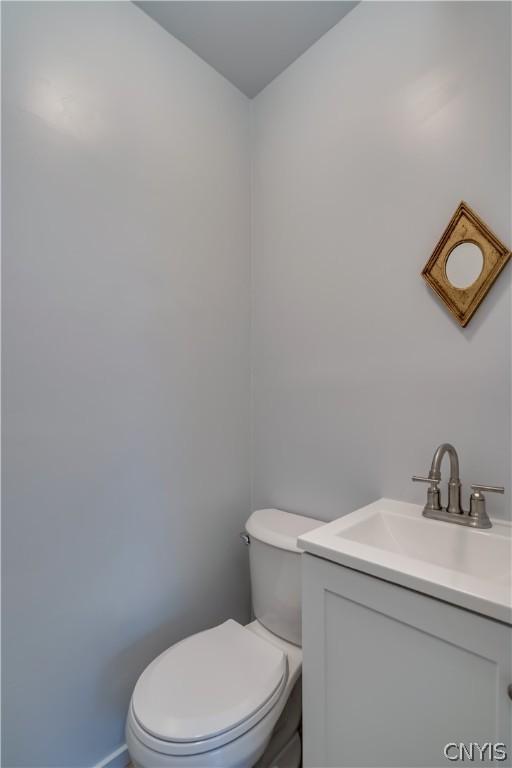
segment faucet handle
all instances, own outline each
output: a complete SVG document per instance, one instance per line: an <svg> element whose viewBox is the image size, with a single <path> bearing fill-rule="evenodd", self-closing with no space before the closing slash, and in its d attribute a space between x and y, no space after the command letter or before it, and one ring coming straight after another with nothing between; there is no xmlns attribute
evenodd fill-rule
<svg viewBox="0 0 512 768"><path fill-rule="evenodd" d="M480 528L489 528L493 526L487 514L486 507L486 501L483 492L491 492L504 494L504 487L500 486L496 486L473 484L471 487L473 492L470 498L470 505L469 518L473 526Z"/></svg>
<svg viewBox="0 0 512 768"><path fill-rule="evenodd" d="M413 482L423 482L431 484L427 490L427 500L424 511L432 512L441 510L441 503L439 485L440 480L435 478L415 475L411 477Z"/></svg>
<svg viewBox="0 0 512 768"><path fill-rule="evenodd" d="M413 475L411 479L415 482L421 482L430 483L435 490L438 487L440 480L433 478L425 476Z"/></svg>
<svg viewBox="0 0 512 768"><path fill-rule="evenodd" d="M503 486L497 486L485 485L475 484L471 485L471 489L478 492L492 492L497 493L504 494L505 490Z"/></svg>

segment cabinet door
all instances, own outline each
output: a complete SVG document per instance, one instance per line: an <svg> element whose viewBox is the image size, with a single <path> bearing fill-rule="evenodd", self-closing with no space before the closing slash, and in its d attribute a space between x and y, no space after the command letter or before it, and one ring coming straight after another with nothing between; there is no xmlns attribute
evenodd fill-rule
<svg viewBox="0 0 512 768"><path fill-rule="evenodd" d="M477 757L471 764L511 765L512 737L512 710L506 687L511 683L512 628L506 625L387 582L306 554L303 558L303 724L305 768L392 766L396 768L422 766L433 768L457 764L445 758L443 750L448 743L480 744L502 742L506 744L507 760L490 760L488 751L482 761ZM453 747L448 754L453 758L457 752Z"/></svg>

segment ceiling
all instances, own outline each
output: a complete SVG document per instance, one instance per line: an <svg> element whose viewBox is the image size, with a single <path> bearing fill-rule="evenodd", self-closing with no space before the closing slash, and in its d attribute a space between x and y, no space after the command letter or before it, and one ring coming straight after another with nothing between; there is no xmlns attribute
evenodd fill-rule
<svg viewBox="0 0 512 768"><path fill-rule="evenodd" d="M137 5L174 36L191 49L250 98L254 96L350 11L358 3L345 0L183 0L140 0Z"/></svg>

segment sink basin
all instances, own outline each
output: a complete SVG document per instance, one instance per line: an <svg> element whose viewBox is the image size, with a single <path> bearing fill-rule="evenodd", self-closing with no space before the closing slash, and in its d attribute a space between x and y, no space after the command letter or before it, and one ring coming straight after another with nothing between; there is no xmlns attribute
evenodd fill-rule
<svg viewBox="0 0 512 768"><path fill-rule="evenodd" d="M388 499L381 499L371 504L299 537L299 545L307 552L480 613L512 625L512 525L506 522L494 520L492 529L478 530L422 517L422 506Z"/></svg>
<svg viewBox="0 0 512 768"><path fill-rule="evenodd" d="M472 529L457 529L446 526L441 530L438 526L424 525L424 518L411 517L390 512L376 511L365 519L354 523L344 531L339 531L336 535L343 539L379 548L394 553L486 580L510 584L510 540L503 536L489 535L480 536Z"/></svg>

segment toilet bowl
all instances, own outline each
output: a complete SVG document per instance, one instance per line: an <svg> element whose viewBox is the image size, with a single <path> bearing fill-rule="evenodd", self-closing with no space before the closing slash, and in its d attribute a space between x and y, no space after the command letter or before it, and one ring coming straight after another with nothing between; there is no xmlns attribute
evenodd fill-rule
<svg viewBox="0 0 512 768"><path fill-rule="evenodd" d="M221 768L271 768L278 763L283 768L299 768L301 752L298 731L301 715L300 579L300 551L295 543L299 535L320 525L319 521L275 510L260 510L252 515L246 526L250 543L250 565L255 621L245 627L231 619L217 626L184 639L160 654L142 673L132 695L126 725L126 739L132 761L136 768L207 768L212 765Z"/></svg>
<svg viewBox="0 0 512 768"><path fill-rule="evenodd" d="M230 620L223 625L191 637L165 652L152 663L153 669L147 668L145 672L164 680L175 671L171 655L181 646L184 651L189 640L198 639L197 645L189 650L187 669L185 652L176 663L182 664L182 678L188 673L197 674L197 666L205 659L193 658L209 645L224 642L224 648L220 654L211 653L210 662L215 665L217 673L238 678L229 694L216 697L213 689L206 684L201 696L201 685L194 685L194 693L201 697L200 713L188 707L189 702L178 700L183 691L182 682L174 691L179 714L158 690L159 682L141 677L138 682L146 688L141 694L135 689L130 706L126 730L127 742L132 761L142 768L172 766L240 768L254 765L265 751L277 723L300 676L302 661L302 650L273 635L256 621L245 627ZM258 676L263 676L261 684L253 688L250 696L239 696L241 685L253 684ZM242 652L236 653L233 645L244 641L243 632L252 640ZM247 671L249 679L239 680L245 664L252 666ZM145 700L145 696L153 697L156 706ZM168 715L160 718L157 713L159 708ZM300 719L299 705L296 728ZM188 710L192 717L183 716Z"/></svg>

